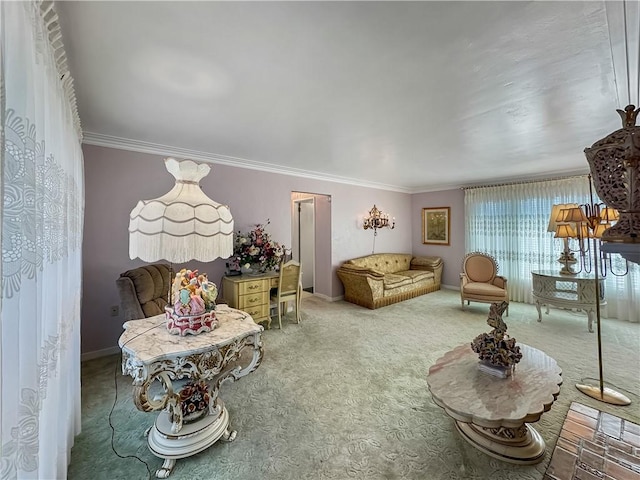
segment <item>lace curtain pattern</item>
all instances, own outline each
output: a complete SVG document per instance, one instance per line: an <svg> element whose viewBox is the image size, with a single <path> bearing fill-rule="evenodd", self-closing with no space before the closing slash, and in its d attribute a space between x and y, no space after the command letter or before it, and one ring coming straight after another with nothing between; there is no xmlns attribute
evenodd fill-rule
<svg viewBox="0 0 640 480"><path fill-rule="evenodd" d="M583 204L590 202L588 176L555 180L465 189L466 252L479 251L491 254L498 262L501 274L508 278L510 299L519 302L533 303L531 270L550 270L559 271L561 265L557 260L562 250L562 240L554 238L554 234L547 230L552 204L573 203ZM603 315L640 323L640 265L629 263L629 274L619 277L608 274L605 281L605 293L608 305L603 308ZM619 255L613 255L614 267L617 272L624 271L624 265ZM600 201L594 196L594 201Z"/></svg>
<svg viewBox="0 0 640 480"><path fill-rule="evenodd" d="M80 428L80 338L81 256L84 186L80 132L72 85L66 66L57 19L51 2L0 2L0 38L1 52L0 115L2 130L0 149L0 188L2 192L1 228L2 258L0 263L1 283L0 363L2 383L0 394L0 479L42 479L65 478L73 440Z"/></svg>

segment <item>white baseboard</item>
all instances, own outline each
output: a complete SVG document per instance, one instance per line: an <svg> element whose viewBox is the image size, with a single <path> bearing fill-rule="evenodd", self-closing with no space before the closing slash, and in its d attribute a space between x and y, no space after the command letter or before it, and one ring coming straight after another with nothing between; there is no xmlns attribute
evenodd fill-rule
<svg viewBox="0 0 640 480"><path fill-rule="evenodd" d="M120 353L121 349L117 346L111 347L91 352L88 352L81 354L81 362L98 358L115 354Z"/></svg>
<svg viewBox="0 0 640 480"><path fill-rule="evenodd" d="M459 291L460 289L460 287L458 286L453 286L449 285L441 284L441 288L443 289Z"/></svg>
<svg viewBox="0 0 640 480"><path fill-rule="evenodd" d="M344 299L344 295L339 296L335 297L330 297L326 295L318 293L314 293L313 295L321 299L326 301L333 302L340 301Z"/></svg>

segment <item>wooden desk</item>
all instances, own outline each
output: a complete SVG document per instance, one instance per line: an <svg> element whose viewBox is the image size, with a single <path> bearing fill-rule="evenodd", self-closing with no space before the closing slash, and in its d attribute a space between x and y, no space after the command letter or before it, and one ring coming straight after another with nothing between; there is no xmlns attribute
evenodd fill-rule
<svg viewBox="0 0 640 480"><path fill-rule="evenodd" d="M239 309L249 313L256 323L267 322L267 328L270 328L271 321L270 312L270 292L271 288L277 288L279 276L278 272L268 272L258 276L245 274L237 276L224 276L222 279L222 291L224 299L230 307Z"/></svg>
<svg viewBox="0 0 640 480"><path fill-rule="evenodd" d="M542 321L541 306L546 305L546 314L549 314L549 305L564 308L574 308L584 310L587 314L589 332L593 332L592 324L595 315L596 299L595 278L591 275L582 273L575 275L562 275L557 271L532 271L533 296L536 300L536 306L538 313L538 321ZM600 305L605 307L606 303L604 295L604 283L602 278L599 278Z"/></svg>
<svg viewBox="0 0 640 480"><path fill-rule="evenodd" d="M177 459L188 457L206 449L218 440L233 441L237 435L229 426L229 412L218 395L220 387L224 382L237 380L252 372L259 366L263 356L262 326L258 325L244 312L230 308L225 305L218 305L215 313L220 325L210 332L182 337L170 334L166 328L166 317L162 315L126 322L118 344L122 350L122 373L134 378L133 400L138 409L145 412L160 411L154 425L146 431L149 448L154 455L165 460L162 467L156 471L156 478L168 478ZM185 388L205 390L209 400L196 412L185 415L184 410L192 411L183 404L190 401L191 397L183 393ZM253 352L247 366L235 363L245 351ZM152 387L157 381L162 387L160 393ZM181 385L181 379L188 379L187 385Z"/></svg>

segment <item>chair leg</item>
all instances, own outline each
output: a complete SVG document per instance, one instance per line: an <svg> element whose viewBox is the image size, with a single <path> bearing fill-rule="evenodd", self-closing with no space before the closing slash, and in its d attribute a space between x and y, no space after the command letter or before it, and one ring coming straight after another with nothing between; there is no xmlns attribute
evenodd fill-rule
<svg viewBox="0 0 640 480"><path fill-rule="evenodd" d="M282 316L282 310L283 302L279 302L278 305L278 317L279 327L281 331L282 329L282 324L281 320Z"/></svg>
<svg viewBox="0 0 640 480"><path fill-rule="evenodd" d="M465 306L464 301L463 297L462 299L461 297L461 309L464 311Z"/></svg>

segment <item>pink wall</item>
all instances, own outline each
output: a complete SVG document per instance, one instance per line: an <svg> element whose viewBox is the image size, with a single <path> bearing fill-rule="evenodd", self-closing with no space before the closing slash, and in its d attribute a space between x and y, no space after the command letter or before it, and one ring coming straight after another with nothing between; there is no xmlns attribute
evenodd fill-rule
<svg viewBox="0 0 640 480"><path fill-rule="evenodd" d="M268 230L276 241L289 245L291 241L290 201L292 190L331 196L330 265L316 265L317 272L326 276L317 282L318 293L334 298L343 294L343 288L335 273L336 268L345 260L371 253L373 233L362 229L362 218L374 204L396 218L396 229L379 231L376 241L376 252L416 252L415 244L421 247L421 239L415 240L421 229L415 227L419 214L415 213L411 196L407 194L215 164L211 164L213 170L201 183L203 191L213 200L229 205L235 221L235 230L245 231L253 224L271 220ZM130 260L128 254L128 224L130 212L139 200L156 198L170 190L173 185L173 177L166 171L162 156L94 146L84 145L86 194L83 256L82 352L87 353L115 347L122 330L122 317L110 317L110 307L119 303L115 281L121 272L145 264L139 260ZM208 273L210 278L219 285L224 269L225 260L220 259L206 265L190 262L188 266ZM459 235L452 230L452 238Z"/></svg>
<svg viewBox="0 0 640 480"><path fill-rule="evenodd" d="M451 190L416 194L412 195L411 206L413 226L412 233L413 255L433 255L442 257L444 264L442 283L447 286L459 287L459 277L462 260L465 254L464 196L463 189ZM422 243L422 208L436 208L438 207L450 207L450 245L446 246L430 244L426 245Z"/></svg>

